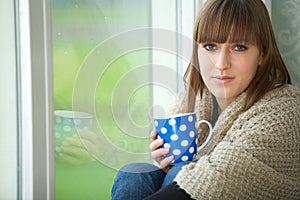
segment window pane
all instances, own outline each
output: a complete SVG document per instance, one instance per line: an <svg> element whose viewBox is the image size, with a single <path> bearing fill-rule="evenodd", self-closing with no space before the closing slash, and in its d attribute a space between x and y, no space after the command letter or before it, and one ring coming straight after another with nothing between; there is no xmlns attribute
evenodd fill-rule
<svg viewBox="0 0 300 200"><path fill-rule="evenodd" d="M151 54L149 50L150 40L149 32L142 29L150 26L150 1L128 0L114 0L82 1L52 0L53 45L55 122L56 188L56 199L110 199L110 190L117 169L126 163L134 161L149 161L148 138L151 126L149 109L151 89L150 78L150 62ZM64 111L77 111L77 113L63 112Z"/></svg>

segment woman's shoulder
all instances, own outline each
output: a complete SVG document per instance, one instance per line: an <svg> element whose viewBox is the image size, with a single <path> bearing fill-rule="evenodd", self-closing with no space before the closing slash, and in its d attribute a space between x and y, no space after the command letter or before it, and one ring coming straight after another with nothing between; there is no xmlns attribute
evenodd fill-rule
<svg viewBox="0 0 300 200"><path fill-rule="evenodd" d="M255 127L261 130L272 126L276 124L281 124L280 127L288 128L288 126L299 126L299 124L294 124L295 120L300 120L300 91L297 87L290 85L287 85L274 89L267 94L246 111L239 116L240 121L242 121L243 127L247 127L252 129Z"/></svg>
<svg viewBox="0 0 300 200"><path fill-rule="evenodd" d="M287 144L294 144L294 142L299 143L298 141L294 141L294 137L299 137L300 123L299 125L300 115L300 89L291 85L286 85L271 91L246 111L240 114L229 131L227 140L236 140L236 142L245 146L249 145L260 146L268 146L272 140L273 143L279 145L278 148Z"/></svg>
<svg viewBox="0 0 300 200"><path fill-rule="evenodd" d="M274 89L270 91L261 99L256 103L259 105L263 104L266 106L271 106L274 104L286 103L289 104L289 103L293 104L297 103L299 107L300 103L300 89L297 87L293 85L285 85Z"/></svg>

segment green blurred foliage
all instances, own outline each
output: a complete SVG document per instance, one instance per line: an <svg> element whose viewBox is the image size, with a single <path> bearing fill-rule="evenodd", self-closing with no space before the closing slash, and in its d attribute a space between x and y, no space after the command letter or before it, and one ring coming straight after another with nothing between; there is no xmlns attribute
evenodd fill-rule
<svg viewBox="0 0 300 200"><path fill-rule="evenodd" d="M54 89L54 106L55 110L72 110L73 98L73 91L77 76L83 66L84 62L93 51L99 44L113 35L123 31L144 26L148 26L149 7L147 2L129 1L127 5L129 9L125 10L123 4L118 5L121 1L94 1L76 0L72 1L52 0L52 7L53 41L53 61L54 69L53 73ZM150 92L148 87L142 87L130 96L129 100L124 101L123 95L127 95L128 91L120 92L115 95L114 90L118 85L120 80L134 69L142 65L149 63L149 53L146 51L137 51L130 54L121 56L115 60L108 66L103 75L99 80L94 97L96 120L101 123L101 127L111 143L125 151L136 152L148 152L148 138L130 137L123 128L116 124L112 110L112 100L118 105L124 105L128 107L127 111L122 110L123 113L118 112L119 120L124 119L125 125L128 118L137 126L146 127L149 123L148 109L150 100ZM73 199L71 200L90 199L110 199L110 190L117 171L92 158L92 159L83 158L84 162L77 161L81 164L68 163L60 159L56 160L55 171L55 184L56 194L55 199L60 200ZM131 88L140 84L138 77L136 78L131 74L130 79L123 87ZM115 51L119 44L116 44L107 50L107 57L110 57L109 52ZM85 151L87 150L82 147L75 149L63 147L61 149L72 149L72 152ZM85 152L81 152L80 155L87 155ZM82 91L83 95L86 91Z"/></svg>

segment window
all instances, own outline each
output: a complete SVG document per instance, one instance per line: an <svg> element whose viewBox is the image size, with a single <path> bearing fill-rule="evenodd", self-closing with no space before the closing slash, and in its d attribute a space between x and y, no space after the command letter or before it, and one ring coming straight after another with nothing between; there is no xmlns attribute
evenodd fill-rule
<svg viewBox="0 0 300 200"><path fill-rule="evenodd" d="M117 169L127 163L137 161L151 162L149 148L149 134L153 128L152 121L153 115L162 114L170 102L182 88L182 78L184 69L190 58L189 53L184 53L192 44L191 36L197 4L193 1L186 2L169 0L163 2L158 0L150 1L126 0L104 1L77 1L52 0L53 48L54 83L55 135L55 170L56 199L95 199L99 197L110 199L110 191ZM72 137L64 137L74 130L69 125L65 124L66 120L61 114L64 110L84 112L92 116L92 125L86 130L73 131Z"/></svg>
<svg viewBox="0 0 300 200"><path fill-rule="evenodd" d="M55 199L109 199L111 186L117 169L126 163L135 160L149 160L147 147L149 130L148 125L148 114L145 108L149 107L151 90L148 86L151 77L150 73L151 69L149 65L151 57L150 50L151 35L146 31L151 22L151 4L147 1L130 0L104 1L72 1L52 0L53 48L54 84L55 134ZM66 111L74 111L87 113L92 116L91 126L86 130L77 130L68 123L68 119L63 115L57 114Z"/></svg>

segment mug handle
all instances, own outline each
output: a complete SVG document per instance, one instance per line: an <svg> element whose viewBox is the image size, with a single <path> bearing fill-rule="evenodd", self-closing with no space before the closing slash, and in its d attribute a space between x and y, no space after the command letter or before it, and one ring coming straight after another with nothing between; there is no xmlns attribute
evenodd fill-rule
<svg viewBox="0 0 300 200"><path fill-rule="evenodd" d="M198 152L204 148L210 140L212 136L212 127L210 123L211 122L209 122L206 120L201 120L197 122L197 126L198 128L201 123L206 123L208 126L210 130L209 129L209 134L208 136L202 145L198 148L197 152Z"/></svg>

